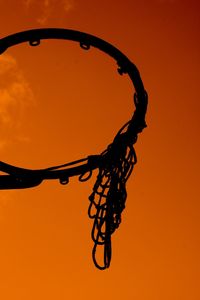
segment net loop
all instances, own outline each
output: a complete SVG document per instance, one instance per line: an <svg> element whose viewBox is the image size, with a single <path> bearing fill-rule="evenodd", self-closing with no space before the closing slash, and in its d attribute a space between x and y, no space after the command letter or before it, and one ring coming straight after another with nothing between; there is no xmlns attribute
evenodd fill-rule
<svg viewBox="0 0 200 300"><path fill-rule="evenodd" d="M84 173L79 176L79 180L80 182L84 182L90 179L92 175L92 170L90 170Z"/></svg>
<svg viewBox="0 0 200 300"><path fill-rule="evenodd" d="M90 44L84 43L85 42L80 42L80 47L84 50L89 50L90 48Z"/></svg>
<svg viewBox="0 0 200 300"><path fill-rule="evenodd" d="M60 184L65 185L69 183L69 177L63 177L65 176L61 177L59 181L60 181Z"/></svg>
<svg viewBox="0 0 200 300"><path fill-rule="evenodd" d="M32 47L40 45L40 39L36 40L30 40L29 42L30 46L34 46Z"/></svg>

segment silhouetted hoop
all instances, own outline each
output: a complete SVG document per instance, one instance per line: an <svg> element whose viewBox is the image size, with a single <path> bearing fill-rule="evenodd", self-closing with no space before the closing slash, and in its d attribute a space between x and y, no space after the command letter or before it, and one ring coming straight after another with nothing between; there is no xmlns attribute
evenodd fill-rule
<svg viewBox="0 0 200 300"><path fill-rule="evenodd" d="M14 166L4 162L0 162L0 171L7 174L0 175L0 189L20 189L34 187L40 184L43 180L58 179L64 185L69 183L69 178L73 176L79 176L79 181L86 181L92 176L92 172L95 168L99 170L98 176L91 195L89 196L90 204L88 213L90 218L94 218L94 223L92 231L92 238L94 242L94 247L92 252L94 264L100 269L104 269L109 267L111 258L111 235L119 225L121 221L121 213L124 208L127 195L126 190L126 182L129 177L136 162L136 155L133 146L137 139L137 135L146 127L145 118L147 107L148 98L141 79L138 69L124 54L111 44L95 36L75 30L55 28L46 28L29 30L10 35L0 39L0 54L4 53L10 47L23 43L28 42L30 46L40 46L41 40L50 39L55 39L70 40L78 43L82 49L88 50L92 47L97 48L113 58L117 63L118 68L117 70L120 75L127 74L131 80L135 89L134 98L135 110L131 119L121 128L108 148L100 154L91 156L68 163L43 169L32 170ZM97 247L103 245L104 249L103 263L97 262Z"/></svg>

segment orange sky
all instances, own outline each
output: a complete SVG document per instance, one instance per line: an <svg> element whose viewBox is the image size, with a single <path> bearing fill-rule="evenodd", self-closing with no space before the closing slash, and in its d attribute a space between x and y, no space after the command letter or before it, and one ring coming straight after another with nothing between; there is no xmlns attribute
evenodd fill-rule
<svg viewBox="0 0 200 300"><path fill-rule="evenodd" d="M199 219L200 215L199 194L199 86L199 1L173 0L99 1L83 0L43 1L29 0L25 1L1 0L0 4L1 18L1 37L30 28L53 27L62 27L88 32L106 40L116 46L134 62L139 69L146 89L149 95L148 126L139 137L136 147L138 162L127 185L128 195L126 208L123 213L121 226L113 236L113 254L110 269L101 272L94 267L91 256L92 242L90 236L92 224L87 215L88 197L92 189L96 174L87 182L79 183L77 178L71 179L69 186L62 186L57 182L46 182L37 188L17 191L0 191L0 234L1 238L0 255L0 298L5 300L76 299L178 300L200 300L199 284L200 270L199 247ZM0 117L1 135L0 148L1 160L22 167L39 168L67 162L103 151L112 140L118 129L132 116L132 85L127 77L117 75L115 62L97 50L84 51L71 41L42 41L39 47L31 48L25 44L13 47L0 56Z"/></svg>

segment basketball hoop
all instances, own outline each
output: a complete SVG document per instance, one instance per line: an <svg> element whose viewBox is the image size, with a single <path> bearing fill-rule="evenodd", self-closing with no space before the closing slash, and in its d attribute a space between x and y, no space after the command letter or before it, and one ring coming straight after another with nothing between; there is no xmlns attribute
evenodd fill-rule
<svg viewBox="0 0 200 300"><path fill-rule="evenodd" d="M102 153L84 158L61 165L50 167L43 169L32 170L14 166L4 162L0 162L0 171L6 174L0 175L0 189L20 189L31 188L39 185L45 180L55 179L64 185L69 183L70 176L78 176L79 181L83 182L88 180L92 175L93 169L98 169L98 175L91 194L89 198L90 203L88 213L89 217L94 219L92 231L92 239L94 243L92 254L93 260L96 267L102 270L109 267L111 259L111 236L119 226L121 221L121 213L125 207L125 203L127 196L126 187L126 183L130 175L137 160L135 151L133 145L136 143L138 134L146 127L145 117L147 106L148 98L138 71L135 65L120 51L116 47L101 39L92 35L74 30L54 28L47 28L43 29L35 29L17 33L0 39L0 54L4 53L8 48L22 43L27 42L32 46L39 46L42 39L59 39L70 40L78 43L82 49L89 50L91 46L97 48L113 58L117 62L119 75L128 74L135 89L134 98L135 110L131 119L120 129L110 145ZM103 247L103 263L97 262L97 247Z"/></svg>

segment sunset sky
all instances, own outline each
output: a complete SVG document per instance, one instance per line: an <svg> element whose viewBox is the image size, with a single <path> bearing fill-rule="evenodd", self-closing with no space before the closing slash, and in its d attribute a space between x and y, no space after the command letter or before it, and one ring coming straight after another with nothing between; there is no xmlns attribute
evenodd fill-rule
<svg viewBox="0 0 200 300"><path fill-rule="evenodd" d="M35 189L0 191L0 300L40 300L44 299L101 300L200 300L200 237L200 200L199 184L200 150L199 133L200 93L199 89L200 47L199 37L200 25L200 2L196 0L98 0L0 0L1 22L0 38L28 29L55 27L72 29L90 33L107 41L119 48L138 68L149 97L147 120L148 127L141 133L135 146L138 162L127 184L128 196L120 227L112 237L113 254L110 268L104 271L96 270L91 257L92 244L91 235L92 221L87 217L88 201L96 176L95 172L90 180L84 183L78 182L78 178L73 178L67 186L60 185L58 181L45 182ZM96 49L82 50L77 43L69 41L43 40L39 47L30 47L27 42L8 49L0 58L0 160L17 166L34 169L52 166L102 152L112 140L121 126L129 120L134 110L132 85L127 75L119 76L115 61Z"/></svg>

